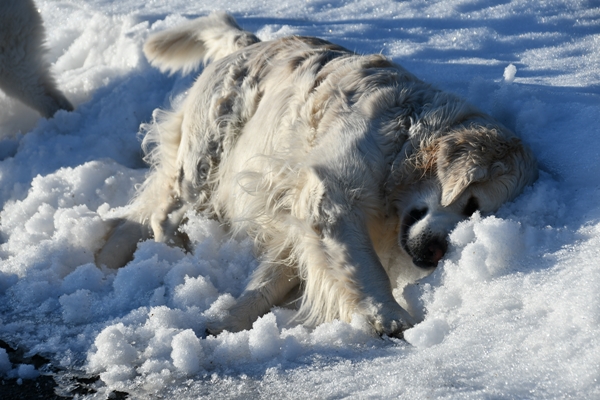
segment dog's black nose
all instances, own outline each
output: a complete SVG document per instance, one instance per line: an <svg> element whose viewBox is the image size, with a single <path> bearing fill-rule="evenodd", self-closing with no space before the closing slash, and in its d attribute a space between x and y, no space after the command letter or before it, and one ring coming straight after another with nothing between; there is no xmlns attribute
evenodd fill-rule
<svg viewBox="0 0 600 400"><path fill-rule="evenodd" d="M437 266L438 262L442 259L446 252L448 247L446 240L433 238L427 241L414 252L413 253L413 263L417 266L423 268L433 268Z"/></svg>

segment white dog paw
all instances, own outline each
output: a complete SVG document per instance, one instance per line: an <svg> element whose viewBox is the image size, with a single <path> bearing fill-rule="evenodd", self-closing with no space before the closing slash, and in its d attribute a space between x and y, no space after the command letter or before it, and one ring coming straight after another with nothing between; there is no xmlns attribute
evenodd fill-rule
<svg viewBox="0 0 600 400"><path fill-rule="evenodd" d="M404 331L412 327L412 324L409 323L400 319L394 319L396 320L386 321L377 320L373 325L379 335L386 335L390 337L397 337L402 338Z"/></svg>
<svg viewBox="0 0 600 400"><path fill-rule="evenodd" d="M405 310L396 303L392 305L382 305L372 308L377 308L377 312L368 315L367 318L378 334L393 337L402 337L402 333L413 326L415 322L412 316Z"/></svg>
<svg viewBox="0 0 600 400"><path fill-rule="evenodd" d="M224 331L233 332L239 332L244 330L248 330L252 328L252 321L248 319L239 319L229 315L227 317L217 320L213 320L207 321L206 328L206 332L211 335L216 336Z"/></svg>

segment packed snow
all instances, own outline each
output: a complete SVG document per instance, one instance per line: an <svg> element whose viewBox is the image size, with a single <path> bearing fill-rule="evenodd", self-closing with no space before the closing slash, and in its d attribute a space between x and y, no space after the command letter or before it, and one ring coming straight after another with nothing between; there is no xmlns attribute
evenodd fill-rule
<svg viewBox="0 0 600 400"><path fill-rule="evenodd" d="M104 398L117 389L136 398L394 398L600 398L600 9L597 1L455 0L258 1L230 2L171 0L37 0L46 27L50 58L58 84L77 109L72 112L60 111L49 120L0 92L0 339L51 360L56 374L99 377L85 397ZM95 267L93 254L102 246L106 228L101 221L122 212L147 171L140 148L140 124L152 121L152 111L178 101L196 77L164 75L149 65L140 49L148 35L215 10L227 10L246 28L265 40L293 34L319 36L361 53L383 53L426 81L463 96L519 133L537 156L541 170L539 181L493 216L474 215L451 232L449 252L432 275L395 293L421 322L405 333L405 340L376 336L365 320L336 321L311 328L295 324L292 310L276 308L257 321L251 330L206 337L204 321L223 312L243 288L257 262L250 239L230 238L217 222L192 213L183 228L193 242L193 254L152 241L140 242L133 261L117 271ZM0 378L33 380L41 373L31 364L13 364L4 349L0 349Z"/></svg>

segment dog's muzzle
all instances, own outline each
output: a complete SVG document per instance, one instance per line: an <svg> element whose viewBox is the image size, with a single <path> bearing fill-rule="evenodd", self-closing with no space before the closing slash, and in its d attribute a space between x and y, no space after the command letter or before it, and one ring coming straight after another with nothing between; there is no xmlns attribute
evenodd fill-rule
<svg viewBox="0 0 600 400"><path fill-rule="evenodd" d="M448 244L446 238L433 234L430 230L426 229L416 235L410 235L410 230L416 223L424 218L427 213L427 208L422 209L417 209L413 210L406 215L402 222L401 233L401 246L412 259L413 264L418 267L426 269L435 268L440 260L443 258L448 248Z"/></svg>
<svg viewBox="0 0 600 400"><path fill-rule="evenodd" d="M432 239L423 241L416 246L410 246L410 241L408 244L408 250L414 264L419 267L427 269L430 268L435 268L440 260L442 259L446 252L448 247L447 243L445 239L441 240L433 237Z"/></svg>

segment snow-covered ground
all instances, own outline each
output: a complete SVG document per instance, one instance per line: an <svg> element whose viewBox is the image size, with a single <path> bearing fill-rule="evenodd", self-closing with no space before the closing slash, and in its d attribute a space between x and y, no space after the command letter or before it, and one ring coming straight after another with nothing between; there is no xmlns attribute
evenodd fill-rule
<svg viewBox="0 0 600 400"><path fill-rule="evenodd" d="M48 121L0 92L0 339L49 358L62 374L100 376L90 397L104 398L113 390L128 392L135 398L344 398L600 398L600 5L597 1L553 0L409 0L303 1L255 0L232 2L197 0L37 0L47 31L50 56L59 85L77 107L73 113L61 112ZM240 293L255 262L249 240L230 241L218 223L193 214L185 228L194 244L194 255L150 241L141 243L133 261L118 271L97 269L92 256L102 243L104 219L125 206L146 172L140 150L139 124L150 121L153 108L167 107L192 84L194 76L166 76L149 66L140 49L148 34L219 9L231 12L242 26L267 39L293 34L318 36L362 53L383 53L432 84L463 96L517 131L538 157L541 169L540 181L493 216L476 216L458 226L451 235L451 249L434 274L404 291L411 310L424 321L405 333L406 341L375 337L364 321L332 322L313 329L285 324L294 313L278 308L257 321L252 330L206 338L203 334L206 317L218 312ZM32 365L16 365L0 348L0 376L27 379L40 374Z"/></svg>

